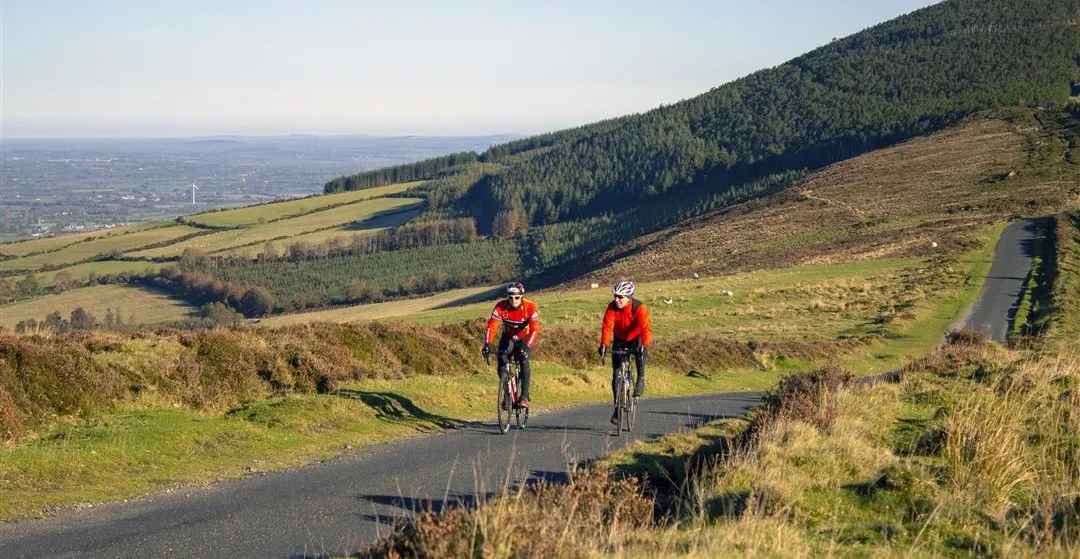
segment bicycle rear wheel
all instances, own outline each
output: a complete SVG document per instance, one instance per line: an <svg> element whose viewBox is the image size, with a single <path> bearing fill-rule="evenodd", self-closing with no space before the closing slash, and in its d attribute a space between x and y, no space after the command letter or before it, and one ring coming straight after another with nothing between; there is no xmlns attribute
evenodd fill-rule
<svg viewBox="0 0 1080 559"><path fill-rule="evenodd" d="M514 410L512 409L513 401L510 395L509 377L501 376L500 379L497 399L498 421L500 432L504 434L509 430L510 421L510 417Z"/></svg>

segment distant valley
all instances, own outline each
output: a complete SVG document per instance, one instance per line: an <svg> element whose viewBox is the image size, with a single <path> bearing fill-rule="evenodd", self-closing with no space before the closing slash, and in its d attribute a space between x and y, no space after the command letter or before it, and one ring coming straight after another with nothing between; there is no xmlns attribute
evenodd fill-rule
<svg viewBox="0 0 1080 559"><path fill-rule="evenodd" d="M0 241L65 232L84 231L124 224L185 215L218 208L237 206L308 195L322 190L324 183L336 176L466 150L480 150L515 137L507 135L489 136L435 137L327 136L293 135L285 136L223 136L162 139L5 139L0 150ZM198 185L193 204L191 183Z"/></svg>

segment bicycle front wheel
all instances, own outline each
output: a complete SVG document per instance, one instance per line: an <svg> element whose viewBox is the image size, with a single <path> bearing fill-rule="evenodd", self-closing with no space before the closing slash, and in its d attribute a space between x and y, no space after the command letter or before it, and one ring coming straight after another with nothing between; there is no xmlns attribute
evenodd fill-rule
<svg viewBox="0 0 1080 559"><path fill-rule="evenodd" d="M512 399L510 395L509 377L502 376L500 379L497 399L498 421L500 432L504 434L509 430L511 415L513 413L512 404Z"/></svg>
<svg viewBox="0 0 1080 559"><path fill-rule="evenodd" d="M620 429L624 428L628 433L633 430L634 414L634 410L629 379L624 382L622 393L623 406L621 406L622 414L620 425Z"/></svg>
<svg viewBox="0 0 1080 559"><path fill-rule="evenodd" d="M617 391L616 400L616 424L617 434L621 436L622 429L626 416L626 397L625 390L621 389Z"/></svg>

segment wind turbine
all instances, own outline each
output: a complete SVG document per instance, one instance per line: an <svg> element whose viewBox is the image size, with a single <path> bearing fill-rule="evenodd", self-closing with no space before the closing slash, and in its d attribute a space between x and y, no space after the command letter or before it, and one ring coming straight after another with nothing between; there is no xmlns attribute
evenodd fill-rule
<svg viewBox="0 0 1080 559"><path fill-rule="evenodd" d="M195 183L194 180L191 186L192 186L192 204L194 205L196 204L195 195L195 191L199 189Z"/></svg>

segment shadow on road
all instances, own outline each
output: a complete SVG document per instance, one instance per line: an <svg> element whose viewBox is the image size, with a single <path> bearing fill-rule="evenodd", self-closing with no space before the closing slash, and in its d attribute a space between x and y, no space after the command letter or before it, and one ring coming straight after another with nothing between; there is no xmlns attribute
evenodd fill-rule
<svg viewBox="0 0 1080 559"><path fill-rule="evenodd" d="M687 418L682 426L691 429L695 429L707 423L717 420L735 418L740 416L725 414L706 414L682 412L664 411L647 411L647 415L677 416Z"/></svg>
<svg viewBox="0 0 1080 559"><path fill-rule="evenodd" d="M377 419L389 422L413 426L423 432L431 432L448 429L456 429L469 424L468 422L428 412L417 406L408 398L391 392L376 392L345 389L335 390L332 394L339 397L358 400L375 410Z"/></svg>

